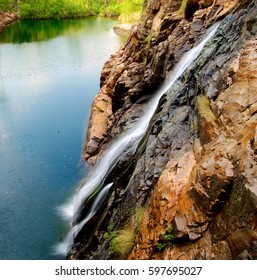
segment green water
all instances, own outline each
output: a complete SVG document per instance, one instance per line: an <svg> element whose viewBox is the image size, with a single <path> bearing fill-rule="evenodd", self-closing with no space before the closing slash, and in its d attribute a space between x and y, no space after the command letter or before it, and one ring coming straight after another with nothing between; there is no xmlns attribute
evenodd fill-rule
<svg viewBox="0 0 257 280"><path fill-rule="evenodd" d="M0 35L0 226L0 259L52 259L56 258L52 253L53 246L63 238L67 231L64 224L56 213L56 207L63 204L72 194L82 178L86 175L88 169L81 160L81 155L86 127L92 101L99 89L99 77L103 64L111 54L117 50L121 43L120 39L112 31L115 20L96 18L55 21L20 21L5 29Z"/></svg>

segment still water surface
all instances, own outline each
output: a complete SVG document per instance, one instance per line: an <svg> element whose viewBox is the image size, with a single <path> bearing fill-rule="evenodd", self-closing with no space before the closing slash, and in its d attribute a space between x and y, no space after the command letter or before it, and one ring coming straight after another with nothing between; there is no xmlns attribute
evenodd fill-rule
<svg viewBox="0 0 257 280"><path fill-rule="evenodd" d="M99 76L103 64L112 53L116 51L121 43L120 39L111 31L115 21L107 19L93 18L57 21L20 21L7 28L0 35L0 259L52 259L56 257L51 254L53 246L62 239L67 231L64 225L56 213L56 207L64 203L74 191L80 180L87 174L87 169L80 161L80 157L88 118L92 101L99 88Z"/></svg>

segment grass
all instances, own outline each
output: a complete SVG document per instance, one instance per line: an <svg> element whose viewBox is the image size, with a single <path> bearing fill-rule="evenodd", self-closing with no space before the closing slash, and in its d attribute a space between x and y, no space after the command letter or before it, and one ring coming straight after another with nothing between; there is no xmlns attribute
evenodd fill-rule
<svg viewBox="0 0 257 280"><path fill-rule="evenodd" d="M118 231L117 234L111 242L111 250L115 253L117 253L123 257L130 253L130 251L131 251L135 241L135 235L136 237L134 230L131 228L125 228Z"/></svg>
<svg viewBox="0 0 257 280"><path fill-rule="evenodd" d="M111 239L110 244L110 248L112 252L124 258L126 256L130 253L135 243L136 237L138 233L140 224L145 210L143 209L145 208L141 207L137 209L136 209L134 213L130 218L128 221L120 230L108 232L103 235L107 239Z"/></svg>

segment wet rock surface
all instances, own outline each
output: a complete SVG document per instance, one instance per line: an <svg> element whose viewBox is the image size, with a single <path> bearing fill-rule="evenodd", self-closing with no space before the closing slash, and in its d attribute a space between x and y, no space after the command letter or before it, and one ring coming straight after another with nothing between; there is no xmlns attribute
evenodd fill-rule
<svg viewBox="0 0 257 280"><path fill-rule="evenodd" d="M108 99L108 110L101 109L106 122L103 122L104 131L96 130L97 138L92 145L92 153L88 146L94 135L89 131L86 149L86 158L95 160L100 150L105 149L110 141L133 124L143 113L145 105L158 85L164 78L167 71L171 71L183 54L199 42L208 27L219 19L220 25L215 36L206 46L196 61L190 66L171 91L163 97L145 135L134 156L123 157L112 177L115 182L114 190L96 231L92 233L93 241L83 249L83 241L71 258L104 259L118 258L141 259L257 259L257 190L256 185L257 113L257 30L256 26L257 8L255 1L217 1L214 7L211 1L204 1L188 20L178 13L181 1L148 1L141 23L133 27L131 35L127 42L106 64L101 76L103 97ZM114 234L126 226L126 222L139 207L144 207L144 214L139 226L135 226L133 245L125 256L113 249ZM164 238L164 236L172 236L172 241ZM94 118L91 114L92 130Z"/></svg>

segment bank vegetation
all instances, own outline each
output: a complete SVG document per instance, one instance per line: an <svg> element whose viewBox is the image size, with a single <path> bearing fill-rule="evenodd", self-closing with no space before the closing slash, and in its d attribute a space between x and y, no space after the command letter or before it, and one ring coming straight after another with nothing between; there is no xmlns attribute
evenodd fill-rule
<svg viewBox="0 0 257 280"><path fill-rule="evenodd" d="M122 23L131 23L136 22L140 18L144 0L1 0L0 5L0 12L18 12L20 19L47 19L52 18L56 19L81 17L97 15L109 17L119 17L119 21Z"/></svg>

